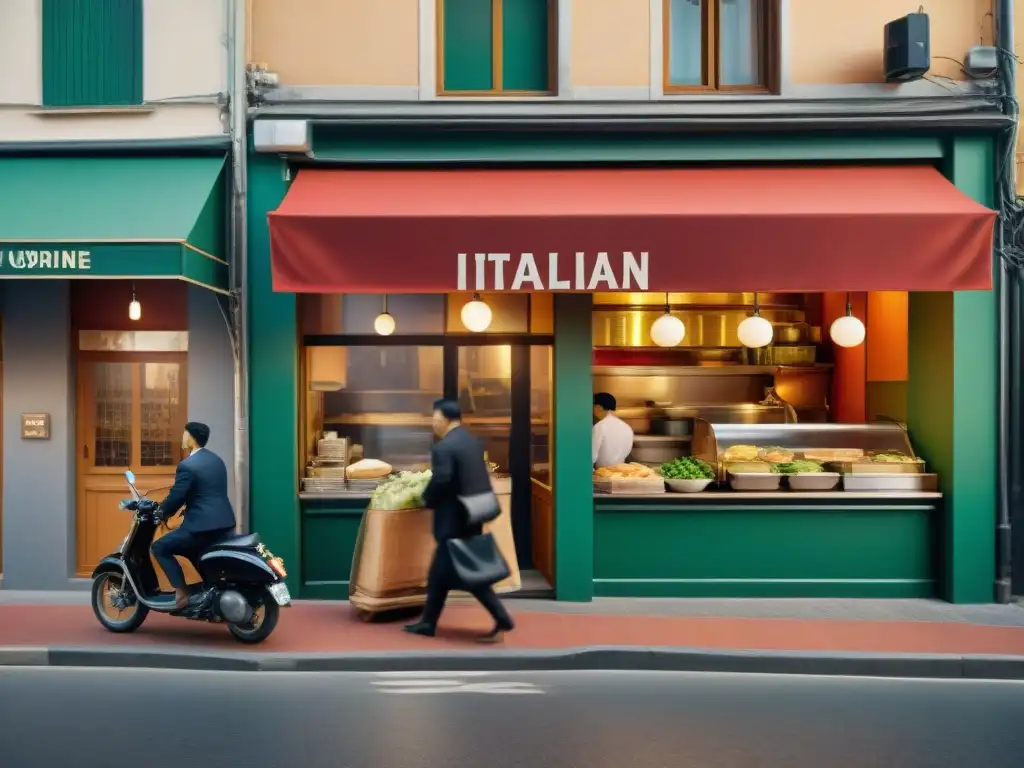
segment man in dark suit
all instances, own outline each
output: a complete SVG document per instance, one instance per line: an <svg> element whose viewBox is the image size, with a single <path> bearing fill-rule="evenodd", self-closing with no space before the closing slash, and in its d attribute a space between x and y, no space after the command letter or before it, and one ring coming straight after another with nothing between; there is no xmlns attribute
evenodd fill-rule
<svg viewBox="0 0 1024 768"><path fill-rule="evenodd" d="M209 426L196 422L189 422L185 427L182 440L182 449L189 454L177 467L174 484L167 496L160 505L160 515L165 519L177 514L181 506L185 507L182 523L177 529L166 534L151 545L151 552L162 568L175 592L177 611L187 607L189 594L183 571L175 556L181 556L193 562L207 549L235 529L235 516L228 496L227 469L220 457L205 448L210 435Z"/></svg>
<svg viewBox="0 0 1024 768"><path fill-rule="evenodd" d="M456 401L439 399L434 405L432 427L439 440L431 451L432 476L423 494L425 505L434 511L433 532L437 545L428 576L426 604L420 622L405 626L406 632L433 637L450 589L464 589L454 569L446 542L452 539L464 539L482 534L482 526L471 524L466 510L459 498L488 492L492 487L481 444L461 423L461 409ZM490 586L468 589L495 620L494 629L479 639L483 642L498 642L514 625L511 618Z"/></svg>

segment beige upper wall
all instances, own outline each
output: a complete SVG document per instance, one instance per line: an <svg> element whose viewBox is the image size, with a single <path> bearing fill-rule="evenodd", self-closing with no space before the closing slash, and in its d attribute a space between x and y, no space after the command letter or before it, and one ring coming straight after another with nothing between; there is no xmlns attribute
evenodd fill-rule
<svg viewBox="0 0 1024 768"><path fill-rule="evenodd" d="M884 83L882 44L885 24L917 9L920 3L900 0L789 0L790 80L795 84ZM963 80L959 65L942 57L962 61L969 47L979 43L979 35L984 34L986 42L991 42L991 0L934 0L924 5L930 21L932 67L929 76Z"/></svg>
<svg viewBox="0 0 1024 768"><path fill-rule="evenodd" d="M650 0L562 0L572 3L571 22L572 37L571 70L572 86L648 86L650 82Z"/></svg>
<svg viewBox="0 0 1024 768"><path fill-rule="evenodd" d="M227 89L226 18L227 0L144 0L144 36L143 99L151 103L144 109L119 110L115 108L87 114L42 110L42 0L0 0L0 73L12 73L0 78L0 140L13 142L91 140L145 140L202 137L224 134L225 128L215 96ZM205 96L210 103L158 103L165 99L178 99Z"/></svg>
<svg viewBox="0 0 1024 768"><path fill-rule="evenodd" d="M250 0L250 62L266 63L270 70L278 74L282 85L302 85L417 86L419 78L419 0Z"/></svg>
<svg viewBox="0 0 1024 768"><path fill-rule="evenodd" d="M144 100L151 101L163 99L218 94L227 89L226 18L227 0L144 0L143 10ZM9 74L0 77L0 105L40 105L42 101L42 0L0 0L0 72Z"/></svg>
<svg viewBox="0 0 1024 768"><path fill-rule="evenodd" d="M205 96L226 92L228 87L227 46L227 0L145 0L143 9L144 47L144 98L148 101L185 96Z"/></svg>

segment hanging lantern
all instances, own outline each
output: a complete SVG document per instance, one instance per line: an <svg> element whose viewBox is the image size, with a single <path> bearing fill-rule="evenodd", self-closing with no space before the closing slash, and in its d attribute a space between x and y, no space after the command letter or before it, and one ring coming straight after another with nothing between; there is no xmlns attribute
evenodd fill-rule
<svg viewBox="0 0 1024 768"><path fill-rule="evenodd" d="M137 321L141 319L142 310L141 309L141 303L136 299L135 286L133 282L132 289L132 298L128 310L128 316L131 321Z"/></svg>
<svg viewBox="0 0 1024 768"><path fill-rule="evenodd" d="M383 301L383 311L374 319L374 329L377 334L383 336L388 336L394 333L396 326L396 322L394 318L388 311L387 295L385 294Z"/></svg>
<svg viewBox="0 0 1024 768"><path fill-rule="evenodd" d="M862 321L853 315L851 298L849 292L847 295L846 314L838 318L831 324L829 333L834 343L842 347L848 348L855 347L864 342L866 335L866 330Z"/></svg>
<svg viewBox="0 0 1024 768"><path fill-rule="evenodd" d="M481 299L479 294L475 293L470 301L465 304L461 311L461 319L463 324L469 331L477 333L486 331L493 319L493 314L491 309L488 304Z"/></svg>
<svg viewBox="0 0 1024 768"><path fill-rule="evenodd" d="M774 330L772 324L760 315L758 297L755 291L754 298L754 306L753 315L744 319L737 328L737 333L740 343L749 348L760 348L768 345L773 341Z"/></svg>
<svg viewBox="0 0 1024 768"><path fill-rule="evenodd" d="M679 345L685 337L685 326L681 319L671 314L668 293L666 293L665 312L655 320L650 329L650 337L654 344L660 347L674 347Z"/></svg>

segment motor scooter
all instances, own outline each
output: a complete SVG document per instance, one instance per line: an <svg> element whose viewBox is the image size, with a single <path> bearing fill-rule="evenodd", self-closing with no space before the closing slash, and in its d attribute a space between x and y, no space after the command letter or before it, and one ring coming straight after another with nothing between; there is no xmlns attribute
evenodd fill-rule
<svg viewBox="0 0 1024 768"><path fill-rule="evenodd" d="M151 610L193 620L227 624L228 631L240 642L253 644L262 642L272 633L278 621L280 608L291 606L284 563L263 545L257 533L238 535L233 533L212 545L194 563L202 579L201 583L190 585L190 601L184 609L177 611L174 593L161 591L150 553L150 547L158 530L165 522L158 516L159 504L136 489L134 473L129 470L125 474L132 497L120 501L119 508L134 513L130 528L119 550L103 558L92 572L92 606L97 619L107 630L117 633L133 632L142 625Z"/></svg>

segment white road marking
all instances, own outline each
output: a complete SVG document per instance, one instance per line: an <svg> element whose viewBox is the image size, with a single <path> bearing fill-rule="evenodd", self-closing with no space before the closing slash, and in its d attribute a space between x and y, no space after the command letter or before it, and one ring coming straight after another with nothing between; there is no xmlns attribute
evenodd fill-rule
<svg viewBox="0 0 1024 768"><path fill-rule="evenodd" d="M447 679L465 677L483 677L495 674L493 671L413 671L407 672L395 671L389 672L380 672L375 674L379 677L388 678L413 679Z"/></svg>
<svg viewBox="0 0 1024 768"><path fill-rule="evenodd" d="M505 681L470 682L466 681L440 678L421 679L393 678L392 679L371 681L381 693L409 695L422 694L473 693L481 694L520 695L543 694L544 690L529 682Z"/></svg>

